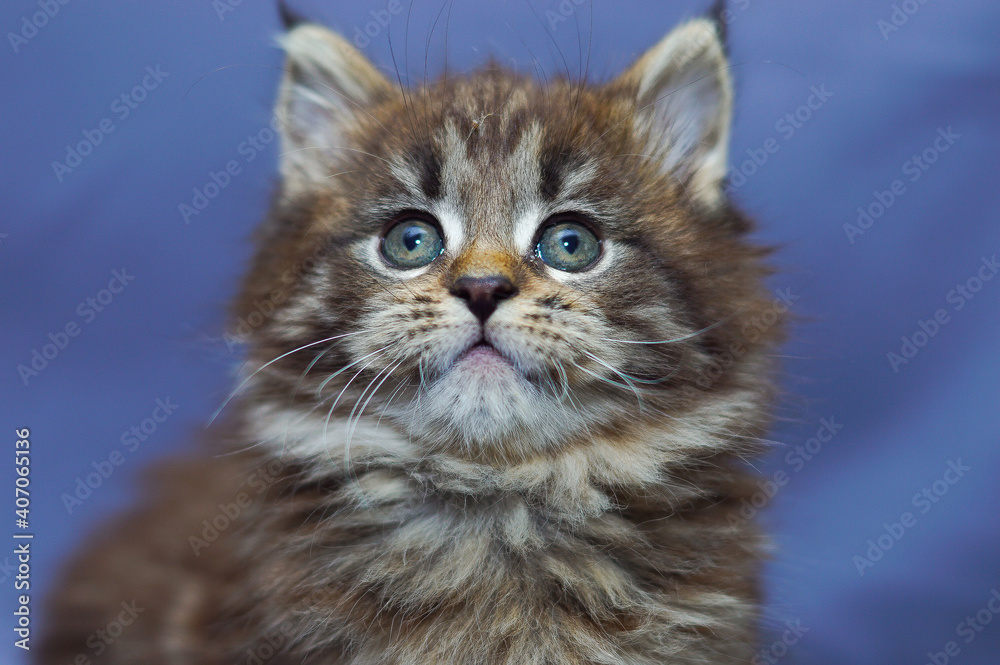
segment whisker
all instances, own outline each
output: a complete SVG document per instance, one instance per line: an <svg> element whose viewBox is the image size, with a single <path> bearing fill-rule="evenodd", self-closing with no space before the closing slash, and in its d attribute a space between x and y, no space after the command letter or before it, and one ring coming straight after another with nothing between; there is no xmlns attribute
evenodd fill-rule
<svg viewBox="0 0 1000 665"><path fill-rule="evenodd" d="M390 378L392 374L404 361L399 361L387 373L371 392L367 399L362 406L355 419L353 425L349 425L347 440L345 444L345 463L349 463L349 452L351 443L355 432L362 416L366 408L383 384ZM354 409L348 418L350 424L351 418L354 414ZM363 391L359 400L364 396L365 391ZM357 402L354 408L357 409ZM373 382L379 375L377 374Z"/></svg>
<svg viewBox="0 0 1000 665"><path fill-rule="evenodd" d="M347 436L344 445L344 459L345 471L350 472L350 446L353 436L354 431L360 420L360 411L358 421L351 423L362 399L364 399L367 392L389 366L388 365L377 372L361 392L355 404L347 418ZM366 407L368 402L364 402ZM373 390L372 395L375 395Z"/></svg>
<svg viewBox="0 0 1000 665"><path fill-rule="evenodd" d="M369 156L384 162L391 166L392 162L372 153L359 149L342 146L305 146L307 147L298 148L284 152L279 154L279 157L284 157L296 152L308 150L341 150L359 153Z"/></svg>
<svg viewBox="0 0 1000 665"><path fill-rule="evenodd" d="M378 358L375 357L355 373L345 385L330 408L324 422L323 433L323 438L324 442L328 442L328 428L334 411L339 403L341 398L354 380ZM331 450L327 444L327 451ZM348 472L351 470L347 467ZM331 454L331 462L333 460Z"/></svg>
<svg viewBox="0 0 1000 665"><path fill-rule="evenodd" d="M639 406L640 412L643 411L644 403L641 396L632 381L620 371L608 363L602 360L590 352L584 351L585 354L590 358L613 372L623 380L636 396Z"/></svg>
<svg viewBox="0 0 1000 665"><path fill-rule="evenodd" d="M317 396L321 396L323 390L329 382L348 369L356 365L362 361L393 346L395 342L389 344L358 359L336 371L324 380L318 387L316 391Z"/></svg>
<svg viewBox="0 0 1000 665"><path fill-rule="evenodd" d="M567 382L567 389L566 394L571 406L579 417L583 426L586 431L589 438L594 439L595 438L594 434L581 409L581 406L573 397L572 391Z"/></svg>
<svg viewBox="0 0 1000 665"><path fill-rule="evenodd" d="M221 412L225 407L246 385L258 373L274 363L296 352L330 341L352 335L359 334L370 331L355 331L357 332L347 333L330 337L306 344L290 351L284 353L266 363L256 370L241 383L239 385L213 414L205 428L210 427Z"/></svg>
<svg viewBox="0 0 1000 665"><path fill-rule="evenodd" d="M325 180L326 179L330 179L340 175L341 175L359 172L356 170L346 170L348 171L343 171L331 174L332 175L326 176Z"/></svg>
<svg viewBox="0 0 1000 665"><path fill-rule="evenodd" d="M399 381L397 386L389 396L381 411L375 427L377 430L382 419L395 397L410 384L409 379Z"/></svg>
<svg viewBox="0 0 1000 665"><path fill-rule="evenodd" d="M298 380L290 398L288 402L288 409L290 410L298 393L300 387L308 374L324 355L334 348L336 341L319 353L306 368ZM288 433L291 422L290 419L286 423L284 441L282 445L282 455L284 452L286 444L287 446Z"/></svg>
<svg viewBox="0 0 1000 665"><path fill-rule="evenodd" d="M616 368L610 367L617 375L633 383L636 383L644 385L660 385L668 381L676 375L682 367L678 366L668 375L655 379L642 379L632 375L628 374L621 370ZM588 355L597 362L601 362L597 358L588 353Z"/></svg>
<svg viewBox="0 0 1000 665"><path fill-rule="evenodd" d="M675 343L688 340L711 330L729 321L737 313L736 312L714 323L699 330L673 339L649 341L641 340L628 340L605 338L599 338L604 341L627 344L631 344L650 345Z"/></svg>
<svg viewBox="0 0 1000 665"><path fill-rule="evenodd" d="M352 425L356 411L358 413L358 408L368 391L384 372L390 368L390 365L387 365L378 371L361 392L352 409L347 418L348 425L348 437L350 438L354 428L356 427L356 423ZM402 360L392 368L398 367ZM386 376L386 379L391 374L391 370Z"/></svg>
<svg viewBox="0 0 1000 665"><path fill-rule="evenodd" d="M590 370L574 362L573 365L578 369L603 382L616 387L624 389L629 388L629 386L625 384L617 382Z"/></svg>

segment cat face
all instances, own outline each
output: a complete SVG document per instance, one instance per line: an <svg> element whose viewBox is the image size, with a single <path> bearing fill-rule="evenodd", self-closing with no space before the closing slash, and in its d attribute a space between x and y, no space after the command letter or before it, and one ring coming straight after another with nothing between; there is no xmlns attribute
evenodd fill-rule
<svg viewBox="0 0 1000 665"><path fill-rule="evenodd" d="M673 32L616 81L600 87L560 81L545 86L496 67L411 90L397 90L344 40L314 25L297 28L284 39L290 61L277 113L284 126L283 188L262 234L261 248L238 309L244 315L271 303L272 312L251 338L252 389L262 403L296 414L296 422L334 422L351 436L363 422L391 429L423 451L452 450L481 455L526 456L601 434L608 437L678 418L705 394L720 390L758 359L762 338L750 345L739 330L762 305L760 252L741 240L748 224L725 202L722 190L731 95L723 52L712 23L697 20Z"/></svg>

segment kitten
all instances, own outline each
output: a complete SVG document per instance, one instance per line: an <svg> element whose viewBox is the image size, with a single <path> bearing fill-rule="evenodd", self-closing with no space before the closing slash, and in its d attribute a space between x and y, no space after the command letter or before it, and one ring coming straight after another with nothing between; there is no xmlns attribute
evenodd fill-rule
<svg viewBox="0 0 1000 665"><path fill-rule="evenodd" d="M753 325L771 302L762 285L765 252L745 240L751 223L731 206L723 189L733 89L717 21L699 18L676 28L617 79L602 85L557 80L546 85L495 66L405 91L394 85L343 39L316 25L295 26L282 40L289 58L276 113L283 122L282 183L235 311L250 332L248 370L224 412L230 415L204 457L163 468L149 504L111 528L75 562L52 605L40 663L93 663L518 665L751 663L759 608L759 563L767 542L736 510L755 488L742 459L758 453L772 396L770 359L780 331Z"/></svg>

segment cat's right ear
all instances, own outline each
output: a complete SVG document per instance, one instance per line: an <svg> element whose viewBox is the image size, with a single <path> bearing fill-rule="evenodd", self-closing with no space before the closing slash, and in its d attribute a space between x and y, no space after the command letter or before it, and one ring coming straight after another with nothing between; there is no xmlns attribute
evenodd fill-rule
<svg viewBox="0 0 1000 665"><path fill-rule="evenodd" d="M324 27L313 24L301 24L283 35L279 41L287 54L284 76L275 112L282 136L281 171L287 190L325 182L339 149L343 147L345 132L357 116L365 114L365 107L392 94L392 86L370 61L342 37Z"/></svg>
<svg viewBox="0 0 1000 665"><path fill-rule="evenodd" d="M715 208L724 200L723 183L726 174L728 143L732 110L733 91L724 41L725 23L721 18L722 4L717 3L713 12L719 18L709 17L692 20L676 28L643 55L618 80L636 99L636 127L646 138L648 145L645 152L660 163L662 172L672 174L685 182L687 191L710 208Z"/></svg>

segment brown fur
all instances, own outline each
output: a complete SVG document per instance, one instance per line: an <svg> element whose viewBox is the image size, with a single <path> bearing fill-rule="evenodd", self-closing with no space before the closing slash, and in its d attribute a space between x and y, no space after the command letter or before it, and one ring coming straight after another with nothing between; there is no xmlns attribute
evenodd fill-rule
<svg viewBox="0 0 1000 665"><path fill-rule="evenodd" d="M227 433L210 442L207 456L162 469L150 502L102 534L73 564L51 607L40 663L70 663L80 653L97 663L287 663L543 665L749 663L753 653L759 596L758 567L766 542L736 511L756 488L742 460L760 452L770 398L770 352L780 338L779 325L758 326L772 303L762 285L764 252L745 241L750 222L725 201L711 151L729 128L709 122L702 139L679 157L669 151L684 139L682 122L663 124L662 113L685 112L643 91L663 59L656 49L618 80L603 87L560 81L545 87L496 67L400 93L339 39L308 26L289 36L290 68L278 110L286 113L284 186L260 235L260 248L235 309L239 317L275 310L246 333L252 375L231 406ZM520 372L518 381L495 391L459 383L455 393L433 393L453 375L457 342L474 324L448 289L462 275L503 274L519 291L485 325ZM612 264L564 280L516 245L516 223L536 206L565 206L567 200L599 228ZM465 239L420 273L404 278L368 260L365 248L402 209L431 209L445 200L459 211ZM697 22L686 29L704 42L687 46L683 56L718 76L711 112L728 124L729 89L713 33ZM99 658L86 639L133 599L144 611ZM316 108L300 88L319 75L333 95ZM329 121L329 136L316 138L316 117ZM210 543L206 524L227 524ZM687 77L686 62L670 64Z"/></svg>

